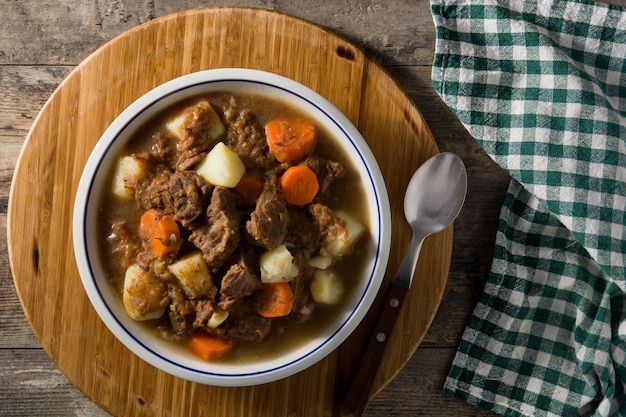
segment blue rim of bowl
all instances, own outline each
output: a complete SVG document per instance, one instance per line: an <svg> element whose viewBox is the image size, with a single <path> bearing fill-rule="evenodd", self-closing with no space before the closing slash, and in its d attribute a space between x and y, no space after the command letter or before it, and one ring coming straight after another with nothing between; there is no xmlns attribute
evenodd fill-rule
<svg viewBox="0 0 626 417"><path fill-rule="evenodd" d="M380 202L382 198L381 191L372 176L371 169L358 146L353 140L341 123L311 99L284 87L265 81L252 80L233 77L202 81L187 85L168 92L165 96L160 96L146 104L127 122L119 128L107 145L93 172L97 172L105 157L122 132L146 111L160 101L186 90L209 84L231 82L243 82L265 86L281 90L307 102L318 110L342 132L359 156L363 165L366 169L369 181L372 186L376 198L377 228L376 256L369 275L366 286L354 308L337 329L321 343L305 354L289 362L261 371L242 373L223 373L201 370L181 364L170 359L146 345L129 330L105 301L96 277L92 263L87 255L86 260L92 282L100 300L116 323L135 344L158 359L184 371L199 375L225 378L239 378L259 376L272 373L292 366L313 355L334 339L339 332L350 322L355 312L361 304L371 285L378 266L381 252L381 241L383 220L381 210ZM85 199L87 203L85 213L89 212L90 196L94 189L95 174L91 179ZM87 236L87 215L83 219L83 232L82 236L84 247L89 248Z"/></svg>

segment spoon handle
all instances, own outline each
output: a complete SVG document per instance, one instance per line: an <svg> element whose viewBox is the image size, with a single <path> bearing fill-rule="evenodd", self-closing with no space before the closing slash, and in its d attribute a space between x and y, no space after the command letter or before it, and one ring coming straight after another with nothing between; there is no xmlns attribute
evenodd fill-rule
<svg viewBox="0 0 626 417"><path fill-rule="evenodd" d="M360 417L363 413L367 402L371 393L372 386L376 376L392 331L407 293L409 289L393 283L388 290L379 314L376 324L368 342L360 364L355 374L351 384L343 400L342 406L345 416L349 416Z"/></svg>

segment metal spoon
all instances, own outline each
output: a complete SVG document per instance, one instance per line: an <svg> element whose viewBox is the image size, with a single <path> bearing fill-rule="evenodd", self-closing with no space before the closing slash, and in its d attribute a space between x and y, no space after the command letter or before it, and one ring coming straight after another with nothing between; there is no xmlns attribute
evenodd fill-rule
<svg viewBox="0 0 626 417"><path fill-rule="evenodd" d="M342 406L345 415L361 416L367 403L376 374L388 341L413 278L420 250L426 237L434 233L442 231L452 223L462 208L466 196L467 184L466 169L461 159L453 153L446 152L435 155L420 166L411 179L407 188L404 201L405 216L412 230L412 238L406 254L390 286L374 329L353 380L344 398Z"/></svg>

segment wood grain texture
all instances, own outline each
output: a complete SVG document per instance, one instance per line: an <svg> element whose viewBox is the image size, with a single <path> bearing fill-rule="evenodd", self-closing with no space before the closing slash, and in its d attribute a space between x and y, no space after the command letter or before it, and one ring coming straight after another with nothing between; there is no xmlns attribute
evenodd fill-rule
<svg viewBox="0 0 626 417"><path fill-rule="evenodd" d="M134 28L108 43L79 65L59 86L36 119L28 135L15 169L8 209L9 258L17 291L28 319L40 343L60 370L83 392L114 415L144 415L154 410L175 415L282 415L319 416L336 414L336 399L355 366L363 340L369 330L371 317L334 353L311 368L285 380L260 386L228 389L195 384L172 377L144 363L112 336L95 314L82 289L73 259L71 240L71 216L75 190L86 159L102 132L125 107L150 89L177 76L204 69L223 67L248 67L279 73L305 84L333 102L362 132L381 166L391 199L394 237L388 275L392 276L405 251L410 233L402 214L403 193L413 170L438 151L431 132L407 95L385 71L349 42L316 25L283 14L248 8L209 8L171 15ZM375 392L391 380L413 354L432 321L444 291L451 256L452 227L426 240L416 273L419 277L406 300L375 384Z"/></svg>
<svg viewBox="0 0 626 417"><path fill-rule="evenodd" d="M12 22L10 27L3 30L3 35L0 39L0 65L77 65L108 40L153 19L184 10L201 7L230 6L257 7L278 11L303 18L316 23L346 38L383 64L401 64L422 65L431 58L435 36L427 0L364 1L336 1L324 0L312 2L301 0L183 0L175 2L164 0L92 0L78 3L72 0L4 1L2 11L5 20Z"/></svg>
<svg viewBox="0 0 626 417"><path fill-rule="evenodd" d="M449 276L440 308L420 346L398 375L368 404L365 415L371 417L414 416L467 416L486 417L495 415L442 395L442 385L468 319L479 296L490 267L500 206L509 177L484 154L432 88L430 78L435 36L428 0L365 0L361 1L255 0L96 0L77 2L70 0L8 0L2 2L2 15L6 23L0 26L0 138L0 334L0 416L80 416L101 417L110 415L77 389L50 360L29 325L17 296L9 267L6 226L9 187L21 147L35 118L56 88L75 67L105 43L140 24L168 14L197 7L230 5L259 7L289 13L315 22L353 42L385 69L409 95L426 120L441 150L454 151L462 157L468 169L469 179L468 199L454 226L454 244ZM106 385L102 387L110 396L113 389ZM158 411L149 415L164 415Z"/></svg>

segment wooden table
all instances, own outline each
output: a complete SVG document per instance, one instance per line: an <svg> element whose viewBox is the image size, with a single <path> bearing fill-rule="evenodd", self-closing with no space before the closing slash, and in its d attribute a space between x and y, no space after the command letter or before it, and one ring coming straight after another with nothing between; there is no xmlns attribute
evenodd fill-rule
<svg viewBox="0 0 626 417"><path fill-rule="evenodd" d="M398 376L370 402L366 416L426 416L443 415L487 416L494 415L442 395L442 386L463 331L490 269L499 211L509 179L507 175L487 157L431 87L430 75L435 43L435 33L427 0L342 2L298 0L282 1L242 0L229 2L189 0L181 4L163 0L142 0L81 2L28 0L4 2L1 6L4 24L0 26L0 140L0 303L0 415L78 415L101 416L109 415L72 385L50 360L33 334L25 317L14 287L8 259L6 219L10 184L17 159L29 129L44 103L72 69L98 48L118 35L149 20L185 9L210 6L247 6L271 9L307 19L339 34L365 51L367 55L382 64L392 77L405 89L425 118L441 151L453 151L462 157L468 169L469 187L466 204L454 227L453 256L446 290L438 313L419 349Z"/></svg>

